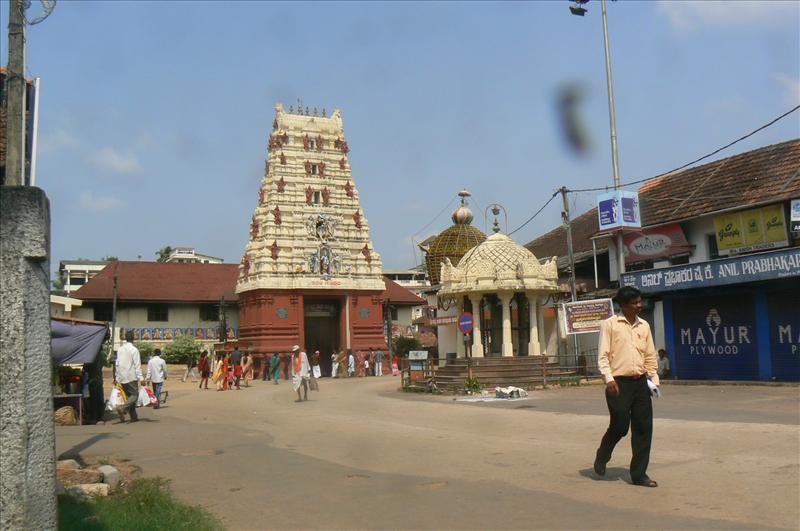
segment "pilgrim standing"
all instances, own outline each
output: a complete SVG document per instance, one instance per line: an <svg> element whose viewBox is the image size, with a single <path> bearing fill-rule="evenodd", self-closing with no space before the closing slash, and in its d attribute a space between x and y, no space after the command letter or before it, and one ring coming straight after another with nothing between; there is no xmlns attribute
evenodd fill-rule
<svg viewBox="0 0 800 531"><path fill-rule="evenodd" d="M247 352L244 357L242 368L242 376L245 383L245 387L250 387L250 382L253 378L253 362L251 353Z"/></svg>
<svg viewBox="0 0 800 531"><path fill-rule="evenodd" d="M309 383L310 375L310 365L306 353L299 348L298 344L292 347L292 355L291 360L293 388L297 394L297 398L296 402L300 402L304 400L308 400ZM300 390L302 386L303 394L302 399Z"/></svg>

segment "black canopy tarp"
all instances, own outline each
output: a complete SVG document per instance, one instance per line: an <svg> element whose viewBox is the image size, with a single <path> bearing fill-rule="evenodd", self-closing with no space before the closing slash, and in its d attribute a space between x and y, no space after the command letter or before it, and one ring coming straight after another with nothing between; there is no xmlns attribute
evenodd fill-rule
<svg viewBox="0 0 800 531"><path fill-rule="evenodd" d="M55 365L94 363L102 347L108 327L105 323L57 319L51 319L51 355Z"/></svg>

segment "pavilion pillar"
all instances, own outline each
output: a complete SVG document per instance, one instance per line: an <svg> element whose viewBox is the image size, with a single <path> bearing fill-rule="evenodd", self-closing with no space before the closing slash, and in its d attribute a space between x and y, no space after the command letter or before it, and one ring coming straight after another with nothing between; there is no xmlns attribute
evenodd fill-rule
<svg viewBox="0 0 800 531"><path fill-rule="evenodd" d="M542 352L539 336L539 320L540 310L538 302L538 298L534 292L527 292L526 296L528 300L530 308L529 315L529 323L530 329L528 351L530 355L540 356Z"/></svg>
<svg viewBox="0 0 800 531"><path fill-rule="evenodd" d="M466 352L464 340L464 336L459 327L457 323L455 327L457 339L456 338L457 344L456 346L457 350L457 358L463 358L466 356ZM464 298L463 295L458 295L458 311L457 316L460 316L465 310Z"/></svg>
<svg viewBox="0 0 800 531"><path fill-rule="evenodd" d="M540 354L546 354L546 331L544 327L544 308L543 304L539 304L541 301L538 297L536 298L538 307L537 318L539 332L539 336Z"/></svg>
<svg viewBox="0 0 800 531"><path fill-rule="evenodd" d="M482 298L482 294L472 294L469 298L472 305L473 321L474 319L473 336L472 349L471 353L472 357L484 357L482 338L480 327L480 303Z"/></svg>
<svg viewBox="0 0 800 531"><path fill-rule="evenodd" d="M510 304L513 294L510 292L502 292L497 293L502 305L502 357L509 357L513 356L513 345L511 327L511 317Z"/></svg>

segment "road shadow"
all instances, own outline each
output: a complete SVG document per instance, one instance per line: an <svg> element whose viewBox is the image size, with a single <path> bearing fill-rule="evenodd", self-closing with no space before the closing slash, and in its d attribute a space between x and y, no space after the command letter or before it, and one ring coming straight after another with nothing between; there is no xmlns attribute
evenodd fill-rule
<svg viewBox="0 0 800 531"><path fill-rule="evenodd" d="M581 476L597 481L623 481L629 484L632 484L628 470L620 467L611 467L606 469L606 473L604 476L600 476L594 472L593 468L582 469L578 471Z"/></svg>
<svg viewBox="0 0 800 531"><path fill-rule="evenodd" d="M106 432L96 434L77 444L71 448L63 452L58 456L58 460L69 459L73 459L79 463L83 467L88 466L81 456L81 452L92 446L96 443L105 439L116 438L120 438L120 434Z"/></svg>

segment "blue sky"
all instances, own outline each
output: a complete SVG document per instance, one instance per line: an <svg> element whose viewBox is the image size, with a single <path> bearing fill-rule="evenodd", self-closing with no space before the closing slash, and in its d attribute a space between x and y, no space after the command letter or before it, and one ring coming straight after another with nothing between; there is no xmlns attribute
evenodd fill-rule
<svg viewBox="0 0 800 531"><path fill-rule="evenodd" d="M161 246L191 246L234 263L239 261L247 240L276 103L294 104L299 96L306 105L342 110L353 173L376 247L387 268L409 267L415 264L412 239L419 241L449 225L451 208L421 232L463 187L474 193L475 225L483 229L485 207L495 201L508 210L511 231L542 206L556 188L610 185L611 171L600 2L591 1L585 18L570 16L567 1L402 3L332 2L78 2L61 0L48 20L28 29L28 75L43 78L38 182L51 200L53 270L61 259L115 255L123 259L152 260ZM608 4L622 182L655 175L706 154L800 104L800 4L795 2L619 2ZM588 154L578 157L564 142L555 102L560 88L578 85L584 94L578 114L592 144ZM797 113L718 156L725 156L800 136ZM560 223L560 201L555 201L513 238L523 244ZM590 208L595 196L584 192L572 198L576 214ZM2 2L2 50L7 47L7 2Z"/></svg>

